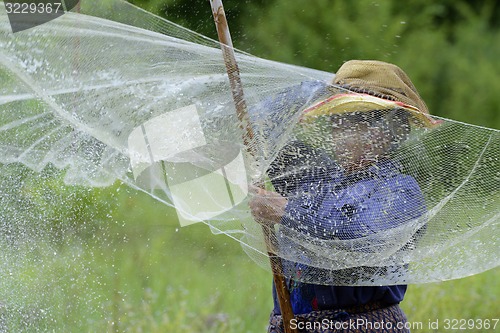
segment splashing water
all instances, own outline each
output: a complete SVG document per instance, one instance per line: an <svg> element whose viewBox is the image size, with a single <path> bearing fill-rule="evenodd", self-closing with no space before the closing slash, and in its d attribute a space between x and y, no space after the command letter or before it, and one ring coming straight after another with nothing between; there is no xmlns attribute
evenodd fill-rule
<svg viewBox="0 0 500 333"><path fill-rule="evenodd" d="M378 285L433 282L468 276L498 266L498 233L500 193L499 131L443 119L438 126L428 128L417 122L408 123L405 138L378 123L378 114L357 112L357 122L369 124L379 131L361 139L368 142L370 166L351 170L342 161L355 159L354 149L342 150L359 131L346 131L339 138L332 128L332 116L316 115L312 121L303 121L304 109L344 89L330 84L332 74L264 60L241 52L236 53L255 138L246 138L258 155L248 156L232 100L229 83L218 43L122 2L113 2L115 15L94 3L80 14L68 13L58 19L24 32L12 34L4 10L0 7L0 161L4 164L2 175L15 185L21 182L16 173L43 173L48 168L63 170L65 183L93 187L108 186L118 180L176 208L181 224L206 223L215 234L223 233L240 242L246 253L259 265L268 268L269 262L261 225L255 222L249 211L248 200L272 201L248 191L248 185L264 177L267 188L288 201L280 223L271 226L275 253L285 260L285 275L307 282L338 285ZM11 225L44 219L32 212L12 219ZM388 110L398 115L401 125L417 111ZM14 201L8 201L2 219L17 214ZM398 144L387 148L380 137L397 138ZM23 261L9 262L11 253L3 251L6 267Z"/></svg>

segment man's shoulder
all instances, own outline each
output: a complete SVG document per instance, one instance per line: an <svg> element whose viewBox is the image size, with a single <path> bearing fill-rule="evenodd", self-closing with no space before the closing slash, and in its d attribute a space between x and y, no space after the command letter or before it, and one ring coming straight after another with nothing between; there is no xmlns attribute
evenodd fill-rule
<svg viewBox="0 0 500 333"><path fill-rule="evenodd" d="M419 185L415 177L404 172L404 168L402 164L396 161L390 160L375 166L370 167L369 172L371 176L365 179L366 183L367 182L373 183L376 187L383 189L383 188L406 189L414 189L420 191Z"/></svg>

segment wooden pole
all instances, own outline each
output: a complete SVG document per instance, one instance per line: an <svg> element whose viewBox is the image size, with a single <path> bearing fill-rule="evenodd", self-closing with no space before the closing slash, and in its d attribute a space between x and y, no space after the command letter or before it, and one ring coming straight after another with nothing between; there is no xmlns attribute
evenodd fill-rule
<svg viewBox="0 0 500 333"><path fill-rule="evenodd" d="M243 135L243 139L245 146L250 154L255 156L256 154L253 132L248 114L245 100L238 66L234 54L233 46L225 13L221 0L210 0L214 19L216 25L218 36L220 42L229 79L233 98L235 105L238 118ZM263 225L263 232L272 270L280 308L286 333L296 333L297 330L291 328L290 323L294 316L290 301L290 297L283 271L281 259L276 253L276 244L273 226Z"/></svg>

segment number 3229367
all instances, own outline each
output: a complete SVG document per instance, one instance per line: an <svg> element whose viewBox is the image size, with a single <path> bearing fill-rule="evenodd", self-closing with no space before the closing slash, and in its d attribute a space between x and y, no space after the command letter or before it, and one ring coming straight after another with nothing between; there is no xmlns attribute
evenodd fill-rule
<svg viewBox="0 0 500 333"><path fill-rule="evenodd" d="M443 323L445 330L466 330L470 329L495 330L500 319L445 319Z"/></svg>
<svg viewBox="0 0 500 333"><path fill-rule="evenodd" d="M16 3L4 2L8 14L49 14L57 12L62 10L62 3Z"/></svg>

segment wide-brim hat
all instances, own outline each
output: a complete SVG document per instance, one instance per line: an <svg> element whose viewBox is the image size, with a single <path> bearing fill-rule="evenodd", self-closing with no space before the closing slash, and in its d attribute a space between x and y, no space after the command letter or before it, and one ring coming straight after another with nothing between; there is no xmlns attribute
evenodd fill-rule
<svg viewBox="0 0 500 333"><path fill-rule="evenodd" d="M397 108L407 110L413 123L421 127L434 127L440 123L429 115L427 107L409 78L398 66L380 61L364 60L352 60L343 64L337 72L333 81L333 87L337 90L336 94L309 107L302 112L301 120L306 121L322 115L338 115L356 112L366 112L376 110L389 110Z"/></svg>

